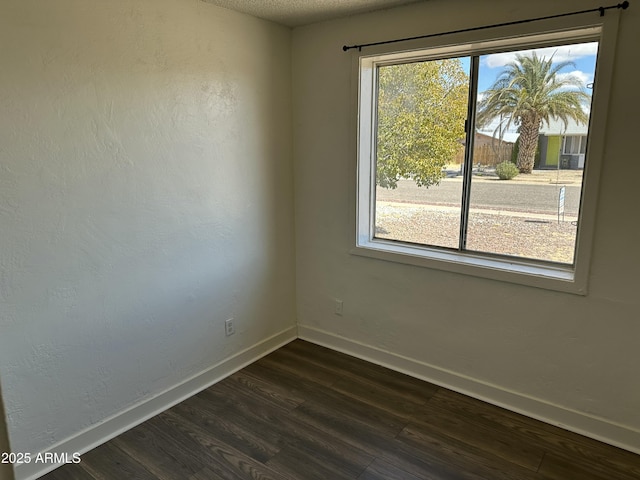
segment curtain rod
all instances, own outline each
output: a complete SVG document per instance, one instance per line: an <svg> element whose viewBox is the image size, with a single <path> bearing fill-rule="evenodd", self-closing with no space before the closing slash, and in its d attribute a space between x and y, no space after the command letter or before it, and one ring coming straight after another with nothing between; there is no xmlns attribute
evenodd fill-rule
<svg viewBox="0 0 640 480"><path fill-rule="evenodd" d="M344 45L342 48L345 52L352 49L362 50L362 48L408 41L428 38L460 33L475 31L492 28L515 25L563 17L597 12L603 17L606 10L613 9L621 9L626 10L629 6L629 1L626 0L619 4L578 11L552 15L541 17L502 23L469 28L451 31L390 40L350 46Z"/></svg>

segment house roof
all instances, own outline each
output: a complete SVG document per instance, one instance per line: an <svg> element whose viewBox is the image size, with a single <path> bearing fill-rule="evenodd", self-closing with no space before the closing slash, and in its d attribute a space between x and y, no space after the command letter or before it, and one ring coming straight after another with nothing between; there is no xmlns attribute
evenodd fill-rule
<svg viewBox="0 0 640 480"><path fill-rule="evenodd" d="M546 135L587 135L588 131L588 125L583 123L579 123L571 119L570 118L565 127L565 123L558 119L553 119L548 126L544 121L539 133Z"/></svg>
<svg viewBox="0 0 640 480"><path fill-rule="evenodd" d="M476 144L481 143L486 144L495 142L499 140L498 138L494 137L491 132L483 132L477 131L475 139ZM515 140L511 139L511 135L504 134L502 140L503 142L508 143L514 143ZM517 139L517 133L515 137Z"/></svg>
<svg viewBox="0 0 640 480"><path fill-rule="evenodd" d="M508 131L503 133L502 139L504 142L511 143L515 143L519 136L519 133L515 132L508 132ZM493 138L497 138L498 137L494 137L494 132L492 131L488 131L484 130L482 131L478 131L477 134Z"/></svg>
<svg viewBox="0 0 640 480"><path fill-rule="evenodd" d="M579 123L571 119L568 121L566 126L560 119L553 119L548 126L544 121L540 130L540 134L549 136L550 135L587 135L588 131L588 124ZM503 137L502 140L509 143L515 143L519 136L518 132L507 131L503 133ZM494 137L494 132L491 130L484 130L476 132L478 134L490 137Z"/></svg>

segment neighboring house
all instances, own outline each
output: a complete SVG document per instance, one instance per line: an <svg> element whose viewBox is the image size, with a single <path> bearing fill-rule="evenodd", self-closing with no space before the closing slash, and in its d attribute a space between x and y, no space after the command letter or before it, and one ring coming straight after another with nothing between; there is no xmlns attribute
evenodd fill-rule
<svg viewBox="0 0 640 480"><path fill-rule="evenodd" d="M586 149L588 126L570 119L566 126L561 120L554 120L548 125L543 123L540 133L539 142L540 161L537 168L544 169L551 168L572 169L583 169Z"/></svg>
<svg viewBox="0 0 640 480"><path fill-rule="evenodd" d="M496 142L500 142L500 139L495 137L496 133L492 131L482 130L477 132L474 141L474 146L483 145L495 145ZM514 144L518 138L519 134L515 132L503 132L502 139L502 143L507 144Z"/></svg>

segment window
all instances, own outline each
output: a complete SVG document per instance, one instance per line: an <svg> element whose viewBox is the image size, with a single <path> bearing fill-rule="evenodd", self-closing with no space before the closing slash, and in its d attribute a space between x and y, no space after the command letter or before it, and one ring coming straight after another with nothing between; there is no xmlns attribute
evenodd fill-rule
<svg viewBox="0 0 640 480"><path fill-rule="evenodd" d="M585 154L586 150L586 146L587 136L565 136L564 143L563 154L570 154L574 155L581 154Z"/></svg>
<svg viewBox="0 0 640 480"><path fill-rule="evenodd" d="M602 148L602 134L592 126L603 122L606 102L596 103L597 92L608 89L610 62L603 60L603 25L585 27L462 42L450 42L404 51L390 51L358 54L358 154L356 241L353 253L389 260L582 294L586 293L586 272L595 208L596 183ZM568 163L560 169L559 154L582 155L582 160ZM572 128L578 135L567 135Z"/></svg>

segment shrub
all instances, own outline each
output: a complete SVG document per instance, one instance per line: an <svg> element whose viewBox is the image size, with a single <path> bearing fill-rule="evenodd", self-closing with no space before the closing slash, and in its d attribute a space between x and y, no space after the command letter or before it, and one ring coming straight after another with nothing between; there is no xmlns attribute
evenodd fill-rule
<svg viewBox="0 0 640 480"><path fill-rule="evenodd" d="M496 173L500 180L509 180L513 178L518 175L519 171L516 165L515 165L509 161L506 161L501 163L496 166Z"/></svg>

